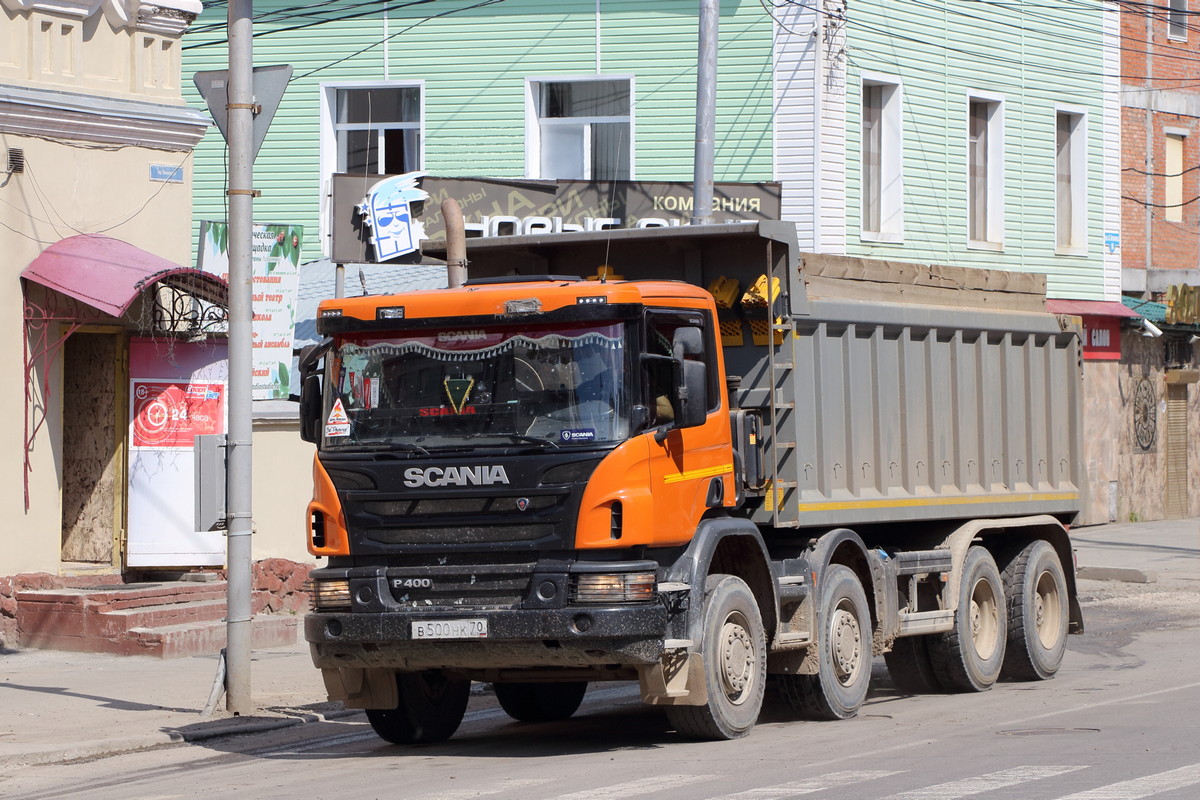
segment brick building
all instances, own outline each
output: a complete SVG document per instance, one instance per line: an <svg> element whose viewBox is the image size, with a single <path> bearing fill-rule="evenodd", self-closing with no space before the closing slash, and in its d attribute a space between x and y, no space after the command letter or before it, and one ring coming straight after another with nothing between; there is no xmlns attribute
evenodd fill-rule
<svg viewBox="0 0 1200 800"><path fill-rule="evenodd" d="M1197 352L1200 318L1195 299L1200 282L1200 16L1196 15L1197 0L1164 0L1159 4L1122 4L1120 15L1121 177L1121 224L1119 236L1108 242L1121 256L1123 302L1139 316L1110 327L1118 344L1116 351L1086 364L1089 415L1097 421L1109 417L1108 436L1089 436L1094 452L1090 458L1092 502L1087 521L1176 518L1200 514L1200 391Z"/></svg>

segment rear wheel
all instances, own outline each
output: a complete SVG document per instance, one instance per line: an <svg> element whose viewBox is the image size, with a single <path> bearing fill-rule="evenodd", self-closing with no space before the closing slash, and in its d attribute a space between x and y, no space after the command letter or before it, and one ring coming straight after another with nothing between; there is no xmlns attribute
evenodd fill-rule
<svg viewBox="0 0 1200 800"><path fill-rule="evenodd" d="M964 562L953 629L946 633L930 637L929 648L934 673L945 690L959 692L983 691L991 687L998 678L1004 659L1006 635L1006 608L1003 586L999 570L991 554L981 546L971 546Z"/></svg>
<svg viewBox="0 0 1200 800"><path fill-rule="evenodd" d="M873 641L871 620L864 590L856 574L845 565L833 565L825 572L821 588L818 642L818 673L811 675L779 675L779 685L785 697L794 709L819 719L845 719L855 716L865 699L869 686Z"/></svg>
<svg viewBox="0 0 1200 800"><path fill-rule="evenodd" d="M679 733L695 739L724 740L739 738L747 734L757 721L763 702L766 672L766 645L764 628L755 598L746 583L736 576L716 574L708 577L705 589L703 629L704 637L704 668L708 700L705 706L667 706L667 717Z"/></svg>
<svg viewBox="0 0 1200 800"><path fill-rule="evenodd" d="M1043 680L1054 677L1065 654L1068 631L1068 593L1065 575L1057 552L1047 541L1039 540L1028 545L1008 563L1002 575L1007 603L1008 621L1007 650L1003 667L1005 677L1023 680Z"/></svg>
<svg viewBox="0 0 1200 800"><path fill-rule="evenodd" d="M513 719L524 722L535 722L558 721L570 718L580 706L588 685L585 680L572 682L528 683L499 683L494 685L496 696L502 708Z"/></svg>
<svg viewBox="0 0 1200 800"><path fill-rule="evenodd" d="M429 670L418 673L396 673L399 701L396 709L367 709L366 715L374 731L383 739L394 744L411 744L443 741L453 734L463 719L469 696L470 680L448 677L442 670Z"/></svg>
<svg viewBox="0 0 1200 800"><path fill-rule="evenodd" d="M891 651L885 654L884 658L892 681L898 691L905 694L924 694L941 692L942 688L934 672L929 653L927 636L910 636L896 640Z"/></svg>

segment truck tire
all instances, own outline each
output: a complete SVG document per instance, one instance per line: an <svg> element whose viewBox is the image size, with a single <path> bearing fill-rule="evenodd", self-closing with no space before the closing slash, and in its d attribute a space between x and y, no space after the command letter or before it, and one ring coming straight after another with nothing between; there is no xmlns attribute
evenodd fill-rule
<svg viewBox="0 0 1200 800"><path fill-rule="evenodd" d="M498 683L494 685L496 697L504 711L513 719L524 722L541 722L565 720L571 717L580 706L588 685L586 681L539 683L532 682L510 683Z"/></svg>
<svg viewBox="0 0 1200 800"><path fill-rule="evenodd" d="M821 586L818 637L818 673L813 675L779 675L779 688L793 709L817 719L847 719L855 716L865 699L869 686L872 656L872 625L865 592L857 575L848 566L834 565L825 571Z"/></svg>
<svg viewBox="0 0 1200 800"><path fill-rule="evenodd" d="M464 715L468 700L470 680L449 677L442 670L428 670L417 673L397 673L396 678L400 701L395 709L367 709L366 715L374 731L383 739L394 744L409 744L438 742L449 738L457 729Z"/></svg>
<svg viewBox="0 0 1200 800"><path fill-rule="evenodd" d="M934 672L929 652L927 636L909 636L898 639L894 642L893 649L883 656L895 688L902 694L926 694L942 692L942 687Z"/></svg>
<svg viewBox="0 0 1200 800"><path fill-rule="evenodd" d="M1002 574L1007 603L1008 621L1007 649L1002 671L1004 677L1021 680L1045 680L1053 677L1059 669L1065 652L1068 632L1068 590L1064 571L1056 551L1047 541L1039 540L1031 543L1018 553L1006 566Z"/></svg>
<svg viewBox="0 0 1200 800"><path fill-rule="evenodd" d="M953 630L929 638L929 649L934 673L944 690L954 692L978 692L990 688L998 678L1003 664L1007 634L1006 613L1003 584L999 570L990 552L981 546L971 546L964 561Z"/></svg>
<svg viewBox="0 0 1200 800"><path fill-rule="evenodd" d="M766 637L757 602L747 584L736 576L715 573L706 579L703 613L703 639L704 669L708 699L704 706L667 706L666 711L669 721L679 733L690 738L705 740L729 740L745 736L756 723L763 703L766 678Z"/></svg>

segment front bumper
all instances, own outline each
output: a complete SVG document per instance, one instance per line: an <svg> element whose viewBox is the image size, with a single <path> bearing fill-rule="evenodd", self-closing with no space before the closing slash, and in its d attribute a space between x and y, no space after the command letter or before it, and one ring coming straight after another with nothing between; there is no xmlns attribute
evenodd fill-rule
<svg viewBox="0 0 1200 800"><path fill-rule="evenodd" d="M659 659L668 630L668 610L660 603L631 606L575 606L553 609L448 609L444 611L394 611L367 613L310 613L305 620L305 638L309 642L315 666L320 668L385 667L399 670L571 667L653 664ZM466 619L487 619L488 637L467 639L412 639L412 622Z"/></svg>

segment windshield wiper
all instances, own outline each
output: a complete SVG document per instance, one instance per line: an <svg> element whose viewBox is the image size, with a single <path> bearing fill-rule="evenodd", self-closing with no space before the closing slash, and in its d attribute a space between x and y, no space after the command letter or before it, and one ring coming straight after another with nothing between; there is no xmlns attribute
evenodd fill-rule
<svg viewBox="0 0 1200 800"><path fill-rule="evenodd" d="M388 443L358 444L351 446L347 445L335 452L363 452L382 453L386 451L399 450L410 453L416 453L422 455L429 455L429 451L422 446L410 443L400 442L390 442Z"/></svg>
<svg viewBox="0 0 1200 800"><path fill-rule="evenodd" d="M542 446L548 446L554 449L559 449L559 445L551 439L524 434L495 432L491 433L482 432L478 433L465 434L462 438L469 439L474 439L498 437L506 437L515 441L526 442ZM448 445L444 448L438 447L437 450L448 449L463 449L457 448L453 445Z"/></svg>

